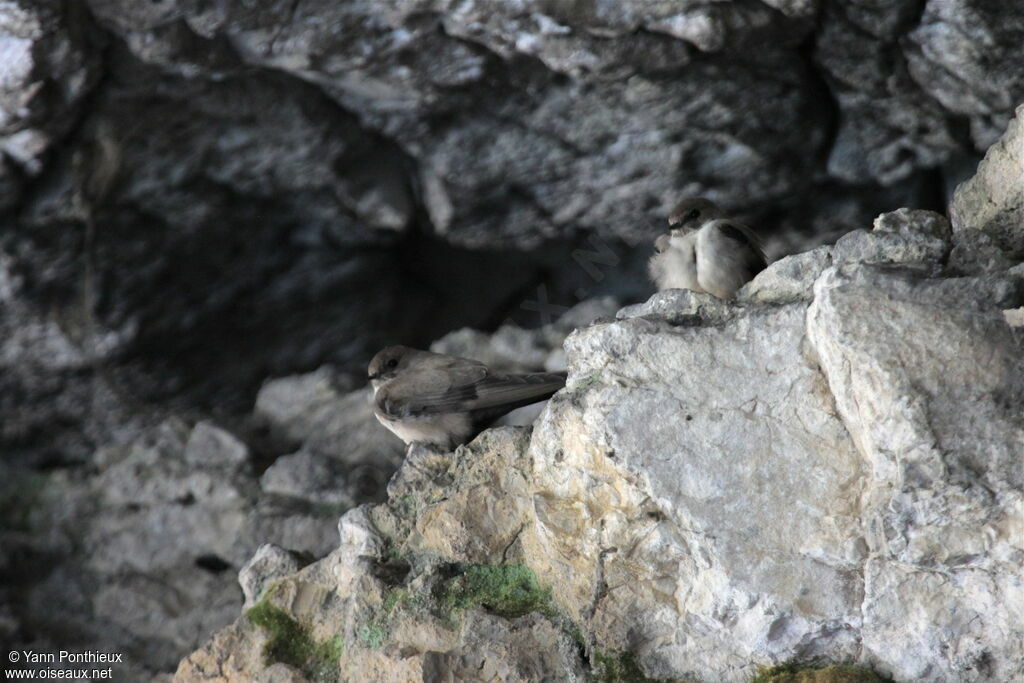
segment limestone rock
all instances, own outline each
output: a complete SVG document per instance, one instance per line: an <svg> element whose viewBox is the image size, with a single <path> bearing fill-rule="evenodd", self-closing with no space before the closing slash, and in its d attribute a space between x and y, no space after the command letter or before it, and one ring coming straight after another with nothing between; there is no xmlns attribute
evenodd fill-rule
<svg viewBox="0 0 1024 683"><path fill-rule="evenodd" d="M825 143L825 98L799 47L814 29L819 2L619 3L598 9L585 5L407 1L354 4L311 2L294 12L281 3L252 8L229 4L210 7L181 3L146 9L114 0L89 0L100 23L123 40L135 58L176 74L226 76L256 64L313 83L360 120L361 125L399 142L410 161L432 229L449 241L475 246L533 246L581 228L609 237L648 238L645 218L666 213L680 192L710 193L730 204L760 208L809 184L828 186L813 151ZM854 155L885 157L878 165L894 167L856 177L897 182L921 168L936 166L963 146L950 135L941 105L919 96L919 89L907 78L888 87L857 88L858 106L844 106L843 120L887 107L884 125L871 125L842 146ZM883 19L890 44L913 26L906 6ZM814 220L833 224L834 205L824 199L809 211ZM892 60L902 65L902 56L884 52L875 61L879 84ZM798 129L757 124L796 116L804 123ZM871 52L876 45L860 32L847 39ZM859 220L870 215L869 198L857 197ZM842 54L846 68L864 63L861 53ZM752 43L760 46L754 60L740 47ZM923 116L934 130L916 131ZM850 14L871 14L851 2ZM915 159L905 164L908 146ZM899 203L910 200L905 187Z"/></svg>
<svg viewBox="0 0 1024 683"><path fill-rule="evenodd" d="M295 453L277 459L263 476L263 485L284 494L305 496L314 492L322 501L349 507L353 501L381 500L385 485L404 455L402 443L379 425L372 413L370 394L362 388L353 390L352 384L327 367L306 375L281 378L266 383L257 396L255 413L287 446L299 446Z"/></svg>
<svg viewBox="0 0 1024 683"><path fill-rule="evenodd" d="M977 229L967 228L956 232L956 241L949 255L949 266L952 271L968 275L979 275L984 273L1005 271L1013 265L1013 260L999 246L995 239L988 233Z"/></svg>
<svg viewBox="0 0 1024 683"><path fill-rule="evenodd" d="M919 25L908 33L904 46L910 72L923 89L950 111L968 117L971 135L977 148L983 150L994 144L1005 128L1014 108L1024 97L1024 76L1018 66L1022 54L1021 41L1024 37L1024 20L1001 3L981 0L927 0Z"/></svg>
<svg viewBox="0 0 1024 683"><path fill-rule="evenodd" d="M866 654L902 679L1005 679L1021 674L1020 645L1024 632L1017 625L1024 593L1006 574L1024 553L1021 532L1022 479L1018 460L1024 449L1024 430L1019 419L1024 401L1024 365L1005 319L989 298L990 283L980 279L930 280L908 273L867 266L840 267L828 270L816 285L816 296L808 315L808 335L850 434L871 470L873 484L862 500L868 559L865 569L863 640ZM968 624L991 624L994 631ZM914 330L912 339L901 330Z"/></svg>
<svg viewBox="0 0 1024 683"><path fill-rule="evenodd" d="M6 421L0 433L21 460L83 462L103 443L129 441L140 433L136 403L245 415L262 381L308 372L327 362L355 377L379 346L396 341L425 346L457 327L491 327L508 316L521 323L529 293L542 282L560 308L603 293L637 301L648 293L640 253L680 195L705 194L756 219L767 236L781 228L778 255L803 250L899 205L940 209L936 191L995 136L1020 98L1018 30L1011 0L933 0L920 9L911 3L798 0L592 3L410 0L235 3L15 0L0 6L0 147L0 246L25 284L0 319L3 335L26 341L29 327L48 342L0 378ZM602 273L566 265L595 241L615 256ZM39 357L71 345L80 373Z"/></svg>
<svg viewBox="0 0 1024 683"><path fill-rule="evenodd" d="M334 520L353 500L326 499L317 481L306 489L292 488L285 494L262 485L252 468L252 453L238 437L209 421L192 426L173 418L129 444L107 446L95 460L102 471L93 477L58 474L32 476L22 468L6 469L3 477L22 490L15 499L4 493L3 500L18 500L26 512L19 528L3 530L3 545L23 563L43 562L48 569L42 578L27 584L24 575L12 574L12 601L22 624L40 634L58 627L66 634L64 642L36 642L37 649L95 647L122 652L132 667L116 670L127 680L149 680L159 671L173 668L183 650L194 649L208 634L230 623L243 603L235 573L268 541L309 553L309 559L327 554L335 544ZM265 567L266 551L245 567L243 586L257 592L269 575L291 573L303 565L295 562L274 568ZM53 599L62 602L60 611L53 610Z"/></svg>
<svg viewBox="0 0 1024 683"><path fill-rule="evenodd" d="M259 547L254 555L239 571L239 583L243 591L245 598L243 609L248 609L255 605L272 582L279 578L296 572L308 564L311 558L298 553L293 552L272 544L264 544Z"/></svg>
<svg viewBox="0 0 1024 683"><path fill-rule="evenodd" d="M679 327L635 318L581 331L568 341L573 393L553 402L531 445L538 485L535 536L527 554L550 579L557 600L596 633L603 648L634 651L652 676L743 681L757 661L775 661L828 652L838 658L853 655L861 588L855 575L860 533L854 501L862 484L863 466L830 402L824 381L802 354L804 303L742 313L723 324L715 320ZM787 522L770 528L754 520L781 517Z"/></svg>
<svg viewBox="0 0 1024 683"><path fill-rule="evenodd" d="M759 2L677 4L632 2L603 9L554 5L523 10L512 3L486 1L462 3L392 1L341 5L317 0L291 12L286 5L194 7L125 8L121 0L89 0L102 25L124 37L137 59L177 70L214 51L173 26L178 21L211 40L226 38L244 63L271 68L313 82L372 129L396 141L415 159L415 176L433 231L466 246L534 247L583 225L606 236L648 236L636 220L653 206L666 211L684 186L705 186L736 201L764 201L804 182L816 148L824 142L824 112L807 97L814 88L794 49L813 27L814 4L796 2L780 13ZM728 56L730 43L751 40L765 46L755 64ZM807 121L800 131L766 123L795 117ZM717 57L690 59L695 47ZM686 167L686 177L658 169Z"/></svg>
<svg viewBox="0 0 1024 683"><path fill-rule="evenodd" d="M506 324L491 334L469 329L457 330L434 342L431 346L433 352L472 358L485 363L490 367L507 372L527 372L542 369L549 371L558 371L566 369L562 346L565 339L575 328L588 325L600 318L614 315L619 306L618 301L610 296L584 301L567 310L551 323L537 328L531 329Z"/></svg>
<svg viewBox="0 0 1024 683"><path fill-rule="evenodd" d="M900 47L903 35L914 23L914 7L899 0L885 0L871 3L849 2L825 3L822 14L822 26L815 45L815 56L833 89L840 113L837 136L829 154L828 169L831 174L849 181L875 181L890 184L913 173L916 169L943 163L960 148L951 119L940 104L927 96L910 71L906 57Z"/></svg>
<svg viewBox="0 0 1024 683"><path fill-rule="evenodd" d="M311 452L301 450L295 453L279 457L264 473L260 479L261 488L266 492L282 496L303 498L319 504L334 505L344 509L353 506L353 499L349 494L345 467L337 459L325 457Z"/></svg>
<svg viewBox="0 0 1024 683"><path fill-rule="evenodd" d="M1024 191L1020 179L1024 173L1024 107L1020 107L1001 140L989 149L975 176L957 188L950 210L954 229L958 236L966 231L977 230L987 233L1008 256L1019 260L1024 258ZM972 241L968 234L958 241L969 245Z"/></svg>
<svg viewBox="0 0 1024 683"><path fill-rule="evenodd" d="M0 638L36 638L30 647L124 650L126 680L151 680L237 615L242 599L234 574L267 541L321 556L333 547L338 514L344 552L285 576L264 597L305 628L315 661L264 662L267 631L243 619L183 665L183 676L285 681L331 670L339 634L355 654L345 666L410 678L463 678L486 658L485 674L512 679L552 667L583 678L605 671L729 681L783 657L853 657L904 679L998 679L1019 674L1014 584L1017 484L1007 472L1018 394L995 376L1022 355L1019 120L954 199L952 241L940 217L893 208L942 209L943 194L999 135L1023 96L1020 14L1015 0L789 0L565 2L420 0L259 2L0 0L0 451ZM569 388L547 408L509 418L537 430L492 430L458 454L409 453L371 417L364 364L381 345L398 342L471 355L510 369L570 369ZM778 259L729 304L674 291L645 299L644 260L671 204L704 193L755 224ZM530 614L485 589L523 588ZM859 416L859 406L884 413L891 434ZM947 385L939 370L981 393Z"/></svg>
<svg viewBox="0 0 1024 683"><path fill-rule="evenodd" d="M251 457L249 450L246 444L230 433L207 421L203 421L196 424L190 433L185 452L185 460L191 464L199 466L206 465L225 468L244 467Z"/></svg>
<svg viewBox="0 0 1024 683"><path fill-rule="evenodd" d="M680 289L670 289L655 294L646 302L625 307L616 313L616 318L621 319L644 317L652 317L666 320L672 324L684 324L688 321L699 321L702 316L711 317L715 316L722 317L729 315L729 309L722 301L709 294Z"/></svg>
<svg viewBox="0 0 1024 683"><path fill-rule="evenodd" d="M44 155L72 125L80 102L95 84L99 74L98 56L84 7L48 0L34 1L17 0L6 3L0 12L0 50L3 55L3 64L0 68L0 148L5 158L0 168L0 182L14 182L19 172L30 177L38 176L42 170ZM0 209L6 209L16 201L17 195L0 184Z"/></svg>
<svg viewBox="0 0 1024 683"><path fill-rule="evenodd" d="M566 340L568 387L551 399L533 428L496 427L449 454L414 446L388 486L387 502L350 511L340 521L341 546L327 558L280 580L264 602L180 665L178 678L185 681L200 665L223 681L223 661L239 667L236 674L258 680L279 666L265 609L306 632L319 653L338 638L346 657L284 662L308 673L326 661L331 676L477 679L474 670L508 681L545 673L571 680L629 668L630 676L739 683L763 666L795 661L857 662L896 680L1010 680L1024 673L1024 592L1016 575L1024 550L1024 483L1018 463L1024 448L1024 363L1010 313L1024 305L1024 265L969 276L946 268L953 238L948 222L932 212L903 210L879 216L874 229L770 266L734 303L675 289L575 330ZM526 358L540 361L537 346L506 330ZM441 345L480 345L482 337L460 333Z"/></svg>
<svg viewBox="0 0 1024 683"><path fill-rule="evenodd" d="M563 680L586 680L578 646L550 607L548 594L537 585L531 571L521 565L500 569L503 559L513 562L522 555L516 542L529 508L523 469L530 430L503 427L486 433L470 445L446 455L415 448L390 489L392 499L385 505L353 510L340 519L340 547L328 557L295 574L278 579L253 610L179 665L177 678L185 681L198 674L220 680L261 680L284 662L306 677L318 672L323 679L400 680L534 681L554 675ZM306 652L327 652L335 644L344 657L292 659L275 623L284 625L312 645ZM469 543L459 550L447 545L452 541ZM276 621L262 619L264 613L273 614Z"/></svg>
<svg viewBox="0 0 1024 683"><path fill-rule="evenodd" d="M906 266L923 269L932 274L940 274L950 251L950 225L946 218L933 212L901 209L878 217L871 232L857 231L849 233L838 240L833 250L833 258L837 263L849 262L883 264L902 264Z"/></svg>
<svg viewBox="0 0 1024 683"><path fill-rule="evenodd" d="M739 299L762 303L790 303L797 300L810 300L813 296L813 284L824 269L831 264L833 256L833 247L823 246L809 251L785 257L769 265L738 293Z"/></svg>
<svg viewBox="0 0 1024 683"><path fill-rule="evenodd" d="M46 631L55 619L49 600L62 599L61 623L73 624L83 642L123 649L134 658L139 671L124 673L131 680L146 680L235 617L245 595L245 608L253 607L273 585L335 547L337 516L353 507L386 499L386 486L404 457L405 447L373 418L369 391L327 365L312 373L267 381L257 397L254 415L231 429L207 419L191 426L179 418L168 419L120 443L109 444L91 457L97 471L91 476L35 475L21 466L4 466L0 499L27 510L2 538L5 545L49 567L43 579L24 587L22 577L12 583L11 596L0 595L30 628ZM559 361L562 342L573 326L614 311L618 303L606 298L581 304L554 324L529 331L509 324L492 337L462 331L439 344L474 342L460 351L511 369L534 370ZM421 544L454 557L479 557L482 545L471 528L485 528L511 510L508 529L493 543L505 548L519 534L522 501L505 497L494 489L479 489L437 507ZM24 329L29 340L50 339L56 351L40 356L75 370L82 365L81 353L52 327ZM13 368L24 357L21 345L38 353L44 345L16 337L0 348ZM497 462L483 469L468 457L465 470L450 474L463 485L496 471ZM428 665L461 671L483 647L478 642L448 662ZM503 465L511 478L522 480L516 467L526 446L520 435L517 447L501 451L514 460ZM504 630L483 624L492 631L528 641L536 628ZM293 674L281 664L259 675L273 678ZM364 538L355 522L343 526L343 536ZM516 502L486 514L495 499ZM429 486L422 481L409 485L409 493ZM544 665L528 658L523 665L534 670ZM535 637L552 638L551 626ZM537 410L518 419L532 423ZM513 662L517 652L502 654Z"/></svg>

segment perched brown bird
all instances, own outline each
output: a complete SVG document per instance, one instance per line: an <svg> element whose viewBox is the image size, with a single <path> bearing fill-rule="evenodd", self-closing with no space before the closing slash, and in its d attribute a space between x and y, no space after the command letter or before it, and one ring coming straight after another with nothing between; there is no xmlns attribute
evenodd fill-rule
<svg viewBox="0 0 1024 683"><path fill-rule="evenodd" d="M406 443L420 442L447 449L465 443L496 419L516 408L547 399L565 385L566 373L501 374L493 372L479 361L418 350L402 346L390 346L377 353L369 365L368 375L374 390L374 411L378 421Z"/></svg>
<svg viewBox="0 0 1024 683"><path fill-rule="evenodd" d="M650 259L648 270L659 291L677 288L709 293L721 299L729 299L741 287L768 265L759 239L748 227L730 219L722 209L708 199L696 198L682 201L669 216L670 233L658 237L655 243L656 254Z"/></svg>

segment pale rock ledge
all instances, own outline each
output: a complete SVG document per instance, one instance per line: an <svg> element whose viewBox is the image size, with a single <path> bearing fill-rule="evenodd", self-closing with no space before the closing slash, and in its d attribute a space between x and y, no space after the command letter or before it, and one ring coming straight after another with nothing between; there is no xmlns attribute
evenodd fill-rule
<svg viewBox="0 0 1024 683"><path fill-rule="evenodd" d="M261 602L179 665L179 680L586 680L599 674L706 681L747 681L759 666L796 660L858 663L899 681L1002 681L1024 676L1024 468L1024 353L1021 336L1008 322L1024 303L1024 266L1014 260L1024 231L986 212L978 229L994 236L979 257L964 240L973 228L970 194L961 191L955 231L936 213L902 210L879 217L873 231L856 231L828 247L778 261L743 290L732 305L689 292L668 291L572 333L564 343L570 380L531 428L498 427L448 455L414 448L389 486L387 503L350 510L340 521L341 545L327 557L294 573L290 554L266 549L248 571L246 585L263 587ZM1000 186L1000 202L1017 210L1024 184ZM1001 150L1020 145L1020 125L1014 125Z"/></svg>

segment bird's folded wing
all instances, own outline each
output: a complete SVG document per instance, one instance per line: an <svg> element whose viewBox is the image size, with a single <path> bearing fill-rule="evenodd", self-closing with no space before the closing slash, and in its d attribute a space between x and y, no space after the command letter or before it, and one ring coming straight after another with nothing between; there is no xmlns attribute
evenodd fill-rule
<svg viewBox="0 0 1024 683"><path fill-rule="evenodd" d="M746 265L755 273L767 266L767 261L761 240L751 229L740 223L725 219L713 221L709 227L716 229L723 237L735 243L737 250L747 255Z"/></svg>
<svg viewBox="0 0 1024 683"><path fill-rule="evenodd" d="M402 382L396 381L377 394L377 407L389 417L399 418L423 415L459 412L472 412L504 406L524 405L542 399L560 389L565 383L565 373L542 373L523 375L490 375L482 365L480 369L459 368L456 372L447 371L444 376L403 378Z"/></svg>

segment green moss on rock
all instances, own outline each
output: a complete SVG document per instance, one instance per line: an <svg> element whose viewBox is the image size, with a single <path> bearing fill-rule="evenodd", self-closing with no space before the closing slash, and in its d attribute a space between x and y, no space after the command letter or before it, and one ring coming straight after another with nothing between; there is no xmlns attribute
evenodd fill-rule
<svg viewBox="0 0 1024 683"><path fill-rule="evenodd" d="M264 599L246 613L250 621L270 635L263 651L264 662L269 665L280 662L298 669L315 683L324 683L337 680L340 660L343 649L343 643L339 635L321 643L313 639L308 628L299 622L286 612Z"/></svg>
<svg viewBox="0 0 1024 683"><path fill-rule="evenodd" d="M385 626L379 623L371 623L360 626L357 635L362 644L371 649L379 649L383 644L388 634Z"/></svg>
<svg viewBox="0 0 1024 683"><path fill-rule="evenodd" d="M557 613L551 601L551 591L541 588L533 571L524 564L495 566L491 565L472 565L465 567L460 575L448 581L443 590L442 602L453 608L463 609L481 607L500 616L513 619L535 611L551 617Z"/></svg>
<svg viewBox="0 0 1024 683"><path fill-rule="evenodd" d="M390 631L390 621L393 613L397 608L422 604L423 600L418 596L412 594L407 588L394 588L387 593L379 608L374 611L369 622L360 626L357 632L358 639L364 646L374 649L380 648L387 639Z"/></svg>
<svg viewBox="0 0 1024 683"><path fill-rule="evenodd" d="M397 588L391 590L387 595L382 603L381 610L383 617L389 617L394 610L399 607L416 606L421 605L425 602L422 597L414 594L405 588Z"/></svg>
<svg viewBox="0 0 1024 683"><path fill-rule="evenodd" d="M389 592L389 593L383 602L381 610L384 616L389 616L393 609L398 605L408 600L409 592L405 589L397 589Z"/></svg>
<svg viewBox="0 0 1024 683"><path fill-rule="evenodd" d="M804 666L793 664L784 664L762 670L752 679L750 683L887 683L890 679L885 678L866 668L849 665L831 665L822 667Z"/></svg>
<svg viewBox="0 0 1024 683"><path fill-rule="evenodd" d="M573 393L581 393L600 380L601 376L601 371L595 371L580 379L572 388Z"/></svg>
<svg viewBox="0 0 1024 683"><path fill-rule="evenodd" d="M634 654L630 652L606 652L595 650L592 656L593 669L596 680L602 683L661 683L664 679L657 679L649 677L642 670L637 662Z"/></svg>

